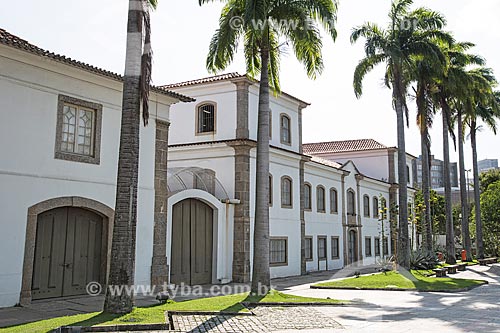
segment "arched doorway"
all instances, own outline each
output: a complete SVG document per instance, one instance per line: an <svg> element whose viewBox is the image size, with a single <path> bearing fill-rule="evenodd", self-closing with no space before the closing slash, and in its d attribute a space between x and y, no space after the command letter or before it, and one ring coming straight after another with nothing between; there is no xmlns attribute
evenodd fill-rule
<svg viewBox="0 0 500 333"><path fill-rule="evenodd" d="M43 235L44 232L38 230L39 226L45 229L43 220L47 219L50 214L57 214L56 210L60 208L64 209L58 213L64 216L63 210L76 209L70 214L68 210L65 216L74 216L79 221L85 220L86 215L88 220L99 221L101 225L100 260L99 280L95 282L100 282L104 289L106 282L106 276L109 269L109 264L111 237L114 221L114 210L102 203L93 199L75 196L69 196L67 197L57 197L40 202L28 208L26 231L25 245L20 302L21 305L28 305L32 301L34 289L33 287L40 288L40 282L34 282L33 279L43 278L40 276L36 276L35 271L35 251L37 247L37 235ZM55 266L65 269L68 262L63 262L56 265L54 260L54 272L56 272ZM81 228L75 231L78 237L82 238ZM64 251L66 251L66 244L68 239L64 239ZM41 299L46 297L38 295L36 298ZM53 283L55 276L51 276L51 283ZM97 261L93 261L94 266L97 266ZM78 293L86 294L79 289ZM47 297L56 297L52 291L52 296ZM37 265L42 262L38 259ZM68 290L67 295L73 292ZM66 278L72 275L66 274Z"/></svg>
<svg viewBox="0 0 500 333"><path fill-rule="evenodd" d="M103 244L103 217L91 211L82 208L70 207L61 207L50 210L38 215L34 259L32 283L32 299L39 299L86 294L86 285L90 282L103 282L105 271L101 264L101 259Z"/></svg>
<svg viewBox="0 0 500 333"><path fill-rule="evenodd" d="M357 232L354 230L350 230L348 234L348 256L349 264L353 265L354 264L358 261L357 254Z"/></svg>
<svg viewBox="0 0 500 333"><path fill-rule="evenodd" d="M174 284L179 284L183 283L188 285L203 284L212 284L213 245L213 233L214 229L213 220L213 209L202 201L190 198L179 202L174 205L172 211L172 236L171 265L170 282Z"/></svg>

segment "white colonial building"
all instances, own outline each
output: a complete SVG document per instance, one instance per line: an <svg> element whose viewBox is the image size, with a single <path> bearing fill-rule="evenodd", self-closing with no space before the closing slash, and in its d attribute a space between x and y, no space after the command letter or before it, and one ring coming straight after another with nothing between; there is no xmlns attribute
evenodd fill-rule
<svg viewBox="0 0 500 333"><path fill-rule="evenodd" d="M122 76L43 50L0 28L0 174L1 222L0 248L0 307L28 303L32 300L83 294L87 283L93 281L105 284L108 271L111 239L113 225L120 128ZM141 128L135 284L157 284L166 281L191 284L246 282L251 278L255 189L255 160L257 128L258 82L235 73L153 88L150 97L151 120L149 126ZM382 202L394 203L397 198L397 176L395 150L366 139L355 141L363 148L333 149L326 143L302 145L302 114L308 103L284 93L277 97L271 97L270 207L271 273L273 277L305 274L310 271L339 269L348 265L367 265L393 252L388 219L381 223L378 210Z"/></svg>
<svg viewBox="0 0 500 333"><path fill-rule="evenodd" d="M283 92L279 97L271 96L270 133L270 197L271 275L275 277L304 274L309 271L339 269L347 265L374 264L377 258L393 253L388 216L383 227L378 213L381 201L397 204L397 149L386 147L372 140L360 140L311 144L302 144L302 113L309 104ZM198 268L178 266L188 258L192 261L200 260L192 250L201 243L193 225L204 224L191 215L190 228L186 227L188 217L178 218L176 206L195 200L203 201L214 210L214 216L227 216L223 221L213 219L213 237L205 240L204 248L213 248L212 256L200 258L205 261L206 283L233 281L245 282L250 279L252 254L255 192L258 82L244 75L232 73L164 86L164 88L195 98L196 102L178 104L172 107L168 162L170 170L192 170L192 179L183 177L184 190L179 185L174 198L169 198L169 227L179 230L176 224L183 220L182 228L191 233L177 243L174 232L168 231L174 238L169 256L172 282L192 282L192 275L199 276ZM211 200L197 197L191 188L199 189L203 182L212 196ZM221 201L228 203L222 208L225 213L218 212ZM410 189L409 202L411 206L414 190ZM409 167L414 156L408 155L407 159Z"/></svg>

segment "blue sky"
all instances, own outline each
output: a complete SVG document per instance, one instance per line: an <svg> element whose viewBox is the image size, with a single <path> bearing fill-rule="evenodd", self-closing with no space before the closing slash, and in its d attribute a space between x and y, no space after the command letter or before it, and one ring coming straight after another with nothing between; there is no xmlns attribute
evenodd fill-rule
<svg viewBox="0 0 500 333"><path fill-rule="evenodd" d="M383 68L378 68L366 78L362 99L355 98L352 88L352 72L363 55L362 43L352 46L348 40L352 28L366 21L372 21L385 26L390 0L340 0L337 42L324 38L324 52L325 71L315 82L308 79L302 67L295 59L291 50L283 57L281 77L283 90L313 104L304 113L304 142L362 138L372 138L391 146L396 144L395 114L391 106L391 93L382 84ZM90 0L82 1L54 0L50 1L27 0L9 2L9 9L0 11L0 27L39 46L106 69L122 73L124 68L127 4L127 0ZM159 8L153 15L154 83L159 85L203 77L209 75L204 66L209 40L217 27L221 4L214 3L199 7L197 0L168 1L159 0ZM454 32L457 40L473 42L477 45L473 52L482 55L500 79L500 49L498 45L500 35L500 21L497 17L500 12L500 1L494 0L415 0L415 6L425 6L443 13L448 19L448 30ZM479 134L479 158L499 158L500 138L486 130ZM420 148L419 138L415 123L415 111L410 116L410 127L407 131L407 152L418 156ZM441 159L442 155L440 118L437 118L432 133L433 154ZM239 52L234 63L226 71L244 72L243 54ZM466 141L466 154L470 168L470 142ZM452 153L451 160L457 161L456 153ZM412 108L415 102L409 101Z"/></svg>

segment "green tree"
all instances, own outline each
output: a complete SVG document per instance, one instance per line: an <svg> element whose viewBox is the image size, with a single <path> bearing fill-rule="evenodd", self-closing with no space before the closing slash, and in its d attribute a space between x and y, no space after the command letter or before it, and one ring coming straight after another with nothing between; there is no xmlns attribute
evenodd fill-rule
<svg viewBox="0 0 500 333"><path fill-rule="evenodd" d="M304 66L309 77L314 78L323 71L322 48L322 40L318 24L320 23L334 41L337 35L334 25L336 20L337 4L332 0L296 0L292 1L274 0L265 1L259 0L221 0L225 5L220 15L219 26L210 43L207 59L207 68L212 72L223 70L232 62L238 47L240 38L243 37L247 73L252 76L260 75L257 136L256 175L255 220L254 230L252 294L262 294L265 289L258 286L270 287L269 254L269 125L269 95L270 87L278 93L280 89L279 79L280 65L280 38L290 44L297 58ZM199 0L200 5L214 0ZM278 22L285 22L294 24L275 24ZM304 244L301 251L304 252Z"/></svg>
<svg viewBox="0 0 500 333"><path fill-rule="evenodd" d="M478 168L477 147L477 142L476 138L477 132L482 127L478 124L478 120L482 120L496 135L496 120L500 115L500 92L493 92L493 87L497 84L490 69L483 69L485 79L491 84L484 87L477 87L472 92L472 100L468 105L465 121L466 126L469 128L470 134L473 162L474 205L475 213L476 252L477 258L484 259L484 254L483 237L480 204L479 172Z"/></svg>
<svg viewBox="0 0 500 333"><path fill-rule="evenodd" d="M440 58L441 53L439 48L433 43L433 39L442 35L441 29L445 24L444 18L438 13L422 8L411 11L412 0L394 0L389 13L389 26L384 29L373 23L366 23L354 29L351 35L351 42L355 43L361 37L365 38L365 58L360 61L355 70L353 83L355 93L358 98L362 95L362 83L365 76L378 64L385 63L386 67L385 82L386 86L392 89L393 105L396 113L397 121L398 161L399 206L398 262L403 268L410 269L410 247L408 227L408 210L407 206L408 198L406 179L407 179L405 140L405 117L408 126L408 109L406 101L407 91L409 82L405 75L410 69L412 57L419 56L434 58Z"/></svg>
<svg viewBox="0 0 500 333"><path fill-rule="evenodd" d="M486 255L496 256L500 256L500 210L497 208L500 207L500 181L496 181L488 186L487 190L481 194L480 202L481 206L481 213L483 221L483 233L485 252ZM475 210L473 213L473 219L475 219Z"/></svg>
<svg viewBox="0 0 500 333"><path fill-rule="evenodd" d="M486 172L481 173L479 176L480 183L479 187L481 193L485 192L487 190L488 186L498 181L500 181L500 169L492 169L494 170L489 170Z"/></svg>
<svg viewBox="0 0 500 333"><path fill-rule="evenodd" d="M445 200L444 196L437 194L437 192L431 189L430 194L430 206L432 213L432 229L434 232L434 234L446 234L446 215ZM423 223L425 216L425 207L423 194L422 190L418 190L415 195L415 220L417 227L417 232L421 234L425 234L425 224Z"/></svg>
<svg viewBox="0 0 500 333"><path fill-rule="evenodd" d="M126 61L123 87L122 110L119 153L116 195L115 212L111 249L110 270L108 280L108 285L119 286L131 286L134 282L137 214L137 196L139 153L139 140L141 105L142 103L143 122L147 125L149 114L148 109L149 91L151 76L150 24L149 9L156 8L157 0L145 0L139 1L129 0L127 31ZM130 312L134 304L134 295L130 293L109 293L109 287L106 291L104 307L105 312L122 314Z"/></svg>
<svg viewBox="0 0 500 333"><path fill-rule="evenodd" d="M456 99L454 104L457 111L458 144L459 160L460 187L462 211L462 241L467 252L467 260L472 261L472 247L469 226L469 212L470 208L468 202L468 196L465 176L464 137L466 120L467 116L474 114L474 109L482 95L491 90L492 82L494 82L494 78L491 73L491 70L483 68L465 69L462 84L462 92Z"/></svg>
<svg viewBox="0 0 500 333"><path fill-rule="evenodd" d="M422 231L423 237L423 248L428 253L433 253L432 224L431 220L430 185L430 169L431 165L429 160L431 147L431 140L429 130L432 127L436 108L435 101L432 96L437 90L436 78L440 76L444 70L445 66L445 57L443 53L439 59L421 56L413 57L413 69L410 73L411 79L416 81L415 97L417 108L417 125L420 131L422 164L422 187L424 210L423 220L421 221L424 227ZM442 44L449 44L453 39L451 35L443 33L441 37L435 41L438 47Z"/></svg>
<svg viewBox="0 0 500 333"><path fill-rule="evenodd" d="M455 264L455 234L452 210L451 193L449 136L451 135L456 148L456 138L453 129L454 106L456 99L462 97L465 93L467 83L464 78L466 78L466 68L471 65L483 65L484 61L482 58L466 52L475 45L467 42L454 42L450 45L442 44L441 48L446 57L446 64L440 76L437 77L437 90L433 97L436 103L441 109L443 129L443 146L444 164L443 168L444 180L447 225L446 234L446 241L447 263L451 264Z"/></svg>

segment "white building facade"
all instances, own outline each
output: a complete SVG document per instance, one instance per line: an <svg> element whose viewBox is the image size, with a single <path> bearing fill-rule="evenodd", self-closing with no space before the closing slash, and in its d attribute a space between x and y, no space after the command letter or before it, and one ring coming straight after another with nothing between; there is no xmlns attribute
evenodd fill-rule
<svg viewBox="0 0 500 333"><path fill-rule="evenodd" d="M0 207L2 211L0 243L0 307L27 304L32 300L85 294L87 283L95 281L105 285L109 268L111 239L113 227L121 112L122 78L118 75L46 51L0 29L0 153ZM151 89L150 99L150 123L140 131L140 151L135 284L156 285L163 282L193 284L248 282L251 278L255 194L258 82L245 76L233 73ZM276 97L271 95L270 164L270 253L272 277L301 275L311 271L339 269L349 265L367 265L393 253L389 216L382 218L379 210L384 201L387 207L394 201L397 184L394 153L379 162L363 162L362 155L370 156L373 152L351 152L353 156L305 152L302 140L302 113L309 103L284 93ZM410 202L414 192L410 189Z"/></svg>
<svg viewBox="0 0 500 333"><path fill-rule="evenodd" d="M1 213L0 257L0 306L12 306L18 303L26 304L35 299L84 294L87 282L96 281L105 284L108 270L113 223L121 116L122 80L118 75L47 52L5 31L0 29L0 151L3 157L0 161L0 207ZM149 284L151 280L155 220L160 207L155 207L155 197L158 193L156 158L164 150L166 164L166 140L164 149L158 141L158 135L168 134L169 109L172 104L192 99L156 88L151 93L151 117L149 126L141 128L138 202L138 216L135 281L139 284Z"/></svg>

